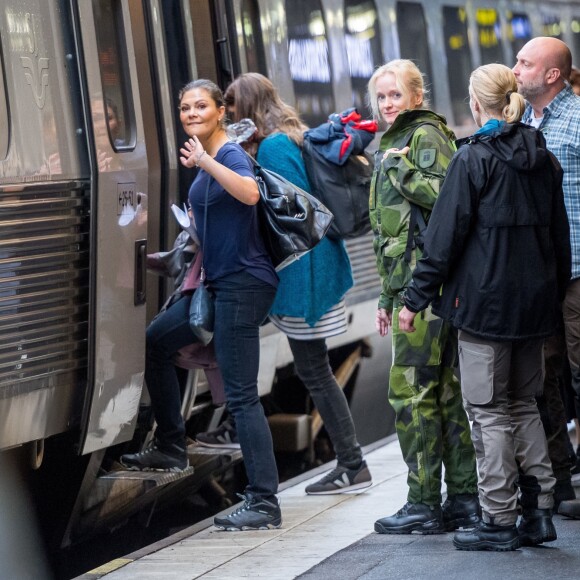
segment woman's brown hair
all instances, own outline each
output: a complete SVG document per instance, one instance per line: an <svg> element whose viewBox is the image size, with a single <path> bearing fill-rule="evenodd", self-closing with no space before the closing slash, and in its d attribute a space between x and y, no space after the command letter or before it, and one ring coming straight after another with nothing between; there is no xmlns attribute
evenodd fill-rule
<svg viewBox="0 0 580 580"><path fill-rule="evenodd" d="M272 82L264 76L258 73L245 73L236 78L229 86L225 93L225 100L226 108L235 107L235 117L232 121L237 122L244 118L249 118L254 122L257 128L256 139L258 143L270 134L278 132L284 133L293 141L300 146L303 141L303 132L309 128L301 120L296 110L282 100Z"/></svg>

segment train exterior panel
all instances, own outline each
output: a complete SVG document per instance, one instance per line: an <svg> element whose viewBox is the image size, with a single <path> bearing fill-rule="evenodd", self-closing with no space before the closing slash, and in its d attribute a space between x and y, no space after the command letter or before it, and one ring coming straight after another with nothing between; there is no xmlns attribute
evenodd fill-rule
<svg viewBox="0 0 580 580"><path fill-rule="evenodd" d="M124 516L156 497L132 489L126 501L107 501L118 488L127 488L115 459L125 447L136 449L150 440L151 426L143 377L145 328L164 300L171 285L145 273L146 252L170 249L178 230L169 208L184 201L194 173L178 164L178 151L185 138L177 113L177 92L192 78L209 77L224 88L241 72L256 71L268 76L311 126L324 122L330 113L356 106L366 117L365 84L377 66L393 58L413 58L426 74L432 108L444 114L459 136L473 129L466 96L469 74L477 65L497 61L512 64L521 45L536 35L561 37L571 47L576 63L580 61L580 5L576 2L552 1L416 0L1 0L0 13L0 449L8 454L16 450L46 479L52 464L67 458L80 472L68 493L72 498L65 536L72 542L78 529L88 534L102 519L114 526L116 511ZM357 408L378 404L356 380L357 365L373 330L379 284L370 234L347 242L356 284L347 296L349 332L328 341L338 365L350 365L350 395ZM259 390L268 396L291 369L292 357L285 337L269 324L263 328ZM195 431L213 426L217 420L205 382L192 374L185 390L183 411ZM383 342L368 362L382 368L385 392L379 403L386 406L388 343ZM180 487L170 478L143 484L169 495ZM378 419L372 428L376 438L387 435L392 426ZM53 442L50 456L43 458L44 442Z"/></svg>
<svg viewBox="0 0 580 580"><path fill-rule="evenodd" d="M2 95L0 105L3 150L0 154L0 227L2 231L0 246L0 418L0 448L6 448L53 435L80 423L77 397L87 386L90 276L90 191L87 146L77 131L82 127L74 93L75 75L64 56L71 48L63 26L53 26L54 7L44 2L28 0L24 2L3 2L1 23L2 57Z"/></svg>

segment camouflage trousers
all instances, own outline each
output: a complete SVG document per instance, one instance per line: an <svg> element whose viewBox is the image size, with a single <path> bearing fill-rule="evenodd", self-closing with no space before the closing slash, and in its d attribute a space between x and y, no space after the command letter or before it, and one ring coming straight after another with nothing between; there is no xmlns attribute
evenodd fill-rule
<svg viewBox="0 0 580 580"><path fill-rule="evenodd" d="M445 469L445 479L448 495L465 494L477 494L477 479L475 455L470 435L470 428L462 400L460 384L453 371L457 357L457 332L447 323L435 316L429 308L415 316L415 333L405 333L398 329L398 316L401 306L396 304L393 315L393 363L390 373L389 400L396 413L396 429L403 456L408 468L408 501L412 503L424 503L430 505L441 503L442 464Z"/></svg>

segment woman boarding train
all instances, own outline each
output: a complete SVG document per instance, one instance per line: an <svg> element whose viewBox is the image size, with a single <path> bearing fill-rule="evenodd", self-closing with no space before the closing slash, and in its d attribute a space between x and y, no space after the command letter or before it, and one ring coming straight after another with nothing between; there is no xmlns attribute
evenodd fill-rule
<svg viewBox="0 0 580 580"><path fill-rule="evenodd" d="M228 515L215 518L215 525L224 530L264 529L281 527L281 513L277 497L278 479L271 433L258 395L257 380L259 361L259 328L269 312L276 293L278 278L258 230L256 205L259 194L250 160L240 146L229 141L225 128L225 106L221 90L211 81L201 79L190 83L180 92L180 118L188 139L181 150L181 164L190 168L196 166L200 169L190 188L189 197L202 247L206 284L214 295L215 309L214 348L223 378L228 407L235 419L248 480L243 504ZM184 422L181 413L180 390L173 362L175 352L196 340L189 326L189 307L192 295L185 295L153 321L147 329L145 377L157 425L154 444L141 452L122 456L121 463L130 469L151 470L183 470L188 464Z"/></svg>

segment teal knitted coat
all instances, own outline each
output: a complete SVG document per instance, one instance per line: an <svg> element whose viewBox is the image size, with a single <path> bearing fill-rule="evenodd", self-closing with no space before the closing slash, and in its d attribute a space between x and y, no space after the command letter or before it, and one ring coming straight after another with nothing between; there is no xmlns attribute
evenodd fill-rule
<svg viewBox="0 0 580 580"><path fill-rule="evenodd" d="M271 310L271 314L291 316L305 319L311 327L333 306L339 302L353 284L352 270L343 240L331 240L326 236L315 248L297 261L278 272L280 282L274 303ZM310 188L300 148L285 133L275 133L263 140L258 149L257 160L260 165L276 172L303 189L310 193Z"/></svg>

